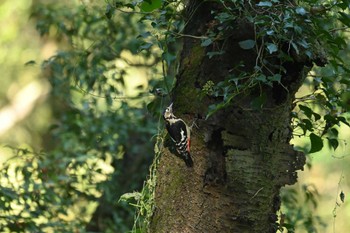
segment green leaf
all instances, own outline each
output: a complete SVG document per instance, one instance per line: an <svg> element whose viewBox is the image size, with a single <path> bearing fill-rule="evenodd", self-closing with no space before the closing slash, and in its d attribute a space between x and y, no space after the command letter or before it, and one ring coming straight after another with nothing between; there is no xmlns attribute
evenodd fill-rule
<svg viewBox="0 0 350 233"><path fill-rule="evenodd" d="M335 151L339 145L339 143L337 139L331 138L327 138L329 142L329 143L332 147Z"/></svg>
<svg viewBox="0 0 350 233"><path fill-rule="evenodd" d="M212 45L212 40L210 38L206 38L208 39L203 40L201 44L201 46L205 47L210 45L211 43Z"/></svg>
<svg viewBox="0 0 350 233"><path fill-rule="evenodd" d="M142 51L143 50L148 50L151 46L152 48L153 43L149 43L147 42L145 43L138 48Z"/></svg>
<svg viewBox="0 0 350 233"><path fill-rule="evenodd" d="M272 5L272 3L268 1L262 1L258 3L257 6L264 7L271 7Z"/></svg>
<svg viewBox="0 0 350 233"><path fill-rule="evenodd" d="M36 62L33 60L31 60L29 61L24 64L25 66L29 66L36 65Z"/></svg>
<svg viewBox="0 0 350 233"><path fill-rule="evenodd" d="M350 125L348 121L347 121L345 117L339 116L341 117L337 117L338 121L341 122L350 127Z"/></svg>
<svg viewBox="0 0 350 233"><path fill-rule="evenodd" d="M327 114L323 116L323 117L327 124L328 124L332 126L336 124L338 124L338 120L336 118L330 114Z"/></svg>
<svg viewBox="0 0 350 233"><path fill-rule="evenodd" d="M138 192L134 192L130 193L126 193L122 195L121 196L119 200L120 201L127 201L131 199L138 200L141 198L142 194Z"/></svg>
<svg viewBox="0 0 350 233"><path fill-rule="evenodd" d="M297 43L302 46L302 47L306 49L310 47L308 42L303 39L301 41L300 39Z"/></svg>
<svg viewBox="0 0 350 233"><path fill-rule="evenodd" d="M269 43L267 44L267 48L270 54L274 53L274 52L278 51L278 48L275 44Z"/></svg>
<svg viewBox="0 0 350 233"><path fill-rule="evenodd" d="M162 55L162 58L166 61L168 65L170 65L172 61L173 62L176 58L176 56L168 52L164 52Z"/></svg>
<svg viewBox="0 0 350 233"><path fill-rule="evenodd" d="M330 131L335 137L339 137L338 136L339 133L337 129L333 128L331 128Z"/></svg>
<svg viewBox="0 0 350 233"><path fill-rule="evenodd" d="M146 106L149 113L151 113L154 117L158 117L162 114L161 113L159 109L159 107L162 103L161 102L161 98L156 98L155 100L151 102Z"/></svg>
<svg viewBox="0 0 350 233"><path fill-rule="evenodd" d="M110 4L107 4L105 12L105 16L109 19L111 19L112 15L113 15L114 9Z"/></svg>
<svg viewBox="0 0 350 233"><path fill-rule="evenodd" d="M145 31L147 32L143 32L138 36L136 37L138 38L147 38L153 35L151 33L150 31Z"/></svg>
<svg viewBox="0 0 350 233"><path fill-rule="evenodd" d="M223 102L222 102L218 104L217 105L213 104L208 107L208 112L206 118L206 120L215 113L219 110L225 107L225 103Z"/></svg>
<svg viewBox="0 0 350 233"><path fill-rule="evenodd" d="M256 43L254 40L249 39L247 40L241 41L239 42L239 46L243 49L248 50L254 48L254 47Z"/></svg>
<svg viewBox="0 0 350 233"><path fill-rule="evenodd" d="M341 202L342 200L342 203L344 203L345 197L345 195L343 191L341 191L340 196L339 194L340 198Z"/></svg>
<svg viewBox="0 0 350 233"><path fill-rule="evenodd" d="M221 55L225 53L226 52L222 50L222 51L207 52L207 56L210 58L212 58L214 56Z"/></svg>
<svg viewBox="0 0 350 233"><path fill-rule="evenodd" d="M298 107L299 107L301 111L303 111L306 116L307 116L310 120L313 115L315 119L315 121L316 121L320 119L322 117L319 114L314 112L313 110L306 106L302 105L298 105Z"/></svg>
<svg viewBox="0 0 350 233"><path fill-rule="evenodd" d="M298 105L299 108L301 108L299 109L303 111L306 116L310 119L311 119L311 117L313 113L313 112L309 107L302 105Z"/></svg>
<svg viewBox="0 0 350 233"><path fill-rule="evenodd" d="M307 119L302 119L303 125L304 127L303 128L304 130L313 131L313 125L311 121ZM304 132L305 134L305 131Z"/></svg>
<svg viewBox="0 0 350 233"><path fill-rule="evenodd" d="M267 97L265 93L261 93L263 94L259 96L254 99L253 100L251 103L252 108L256 110L261 110L263 107L266 101Z"/></svg>
<svg viewBox="0 0 350 233"><path fill-rule="evenodd" d="M297 54L299 54L299 49L297 45L293 42L291 42L292 47L293 47Z"/></svg>
<svg viewBox="0 0 350 233"><path fill-rule="evenodd" d="M344 12L339 12L340 16L338 19L345 25L349 27L350 27L350 18L349 14L343 13Z"/></svg>
<svg viewBox="0 0 350 233"><path fill-rule="evenodd" d="M321 119L321 118L320 114L313 112L313 113L315 120L316 121L320 119Z"/></svg>
<svg viewBox="0 0 350 233"><path fill-rule="evenodd" d="M280 82L282 77L280 74L276 74L272 76L269 76L268 79L273 82Z"/></svg>
<svg viewBox="0 0 350 233"><path fill-rule="evenodd" d="M323 142L322 138L317 135L313 133L311 133L310 136L311 148L309 152L307 153L314 153L320 151L323 147Z"/></svg>
<svg viewBox="0 0 350 233"><path fill-rule="evenodd" d="M228 20L232 19L233 17L232 15L227 13L228 12L221 12L223 13L219 13L215 18L219 20L220 22L221 23L226 22Z"/></svg>
<svg viewBox="0 0 350 233"><path fill-rule="evenodd" d="M161 7L161 0L151 0L149 1L143 1L140 6L140 8L142 12L150 12L155 10Z"/></svg>
<svg viewBox="0 0 350 233"><path fill-rule="evenodd" d="M267 32L266 30L266 34L270 36L274 35L275 34L274 30L268 30Z"/></svg>
<svg viewBox="0 0 350 233"><path fill-rule="evenodd" d="M296 9L296 13L300 15L305 15L307 13L305 9L302 7L297 7Z"/></svg>
<svg viewBox="0 0 350 233"><path fill-rule="evenodd" d="M260 74L256 79L258 81L260 81L264 83L267 82L267 79L265 75L264 74Z"/></svg>

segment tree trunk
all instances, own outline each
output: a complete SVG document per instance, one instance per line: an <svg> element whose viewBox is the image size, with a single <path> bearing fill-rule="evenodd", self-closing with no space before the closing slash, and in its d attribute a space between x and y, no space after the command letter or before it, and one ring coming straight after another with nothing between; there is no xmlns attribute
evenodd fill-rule
<svg viewBox="0 0 350 233"><path fill-rule="evenodd" d="M157 182L154 213L149 231L153 233L176 232L196 232L200 233L223 232L276 232L278 227L276 211L281 207L279 193L282 186L295 183L297 179L296 171L303 168L305 161L304 155L293 150L293 146L289 144L292 134L290 126L294 95L301 85L308 70L301 61L290 62L282 64L286 72L282 79L283 85L253 87L238 96L231 105L216 113L208 119L204 120L208 105L219 100L210 96L200 100L198 93L209 80L217 83L225 79L235 67L243 62L245 71L254 70L257 55L255 50L243 50L238 42L255 38L253 25L243 20L237 20L234 31L223 41L208 47L203 47L200 40L189 37L184 38L181 62L173 97L175 115L182 118L190 124L196 116L200 118L196 121L198 128L194 127L191 136L191 152L194 162L194 168L188 168L183 161L174 155L165 147L157 173ZM220 10L220 6L212 2L190 1L191 9L196 9L195 13L190 17L184 34L202 37L215 22L211 14L211 10ZM253 109L251 104L258 96L264 96L266 102L261 110ZM221 46L226 53L210 58L205 53ZM280 60L274 63L281 66Z"/></svg>

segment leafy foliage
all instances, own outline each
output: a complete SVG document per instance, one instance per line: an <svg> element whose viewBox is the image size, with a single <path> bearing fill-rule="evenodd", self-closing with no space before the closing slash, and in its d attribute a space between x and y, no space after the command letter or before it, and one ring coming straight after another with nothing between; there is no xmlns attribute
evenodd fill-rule
<svg viewBox="0 0 350 233"><path fill-rule="evenodd" d="M290 62L301 62L310 66L315 65L308 75L308 81L312 88L311 93L296 99L296 108L292 115L293 129L296 135L301 135L310 137L311 148L308 153L317 152L323 148L324 140L335 150L339 145L335 126L342 124L350 126L343 113L349 111L349 105L346 98L349 87L349 71L347 63L348 59L344 52L347 48L346 34L349 24L349 18L346 11L350 2L346 1L340 1L329 3L324 3L316 1L300 1L296 3L291 2L285 3L278 1L261 1L256 4L247 4L243 1L217 1L222 4L224 10L218 12L212 11L213 17L217 20L212 30L207 33L207 38L203 39L201 46L205 47L226 40L236 20L247 21L253 25L255 37L238 42L239 47L245 50L255 50L257 58L254 69L250 72L245 71L244 64L233 68L239 75L230 74L225 80L212 85L210 94L204 87L203 93L216 98L221 97L223 102L210 105L207 117L209 117L217 111L228 106L237 95L247 93L257 86L265 86L270 87L281 86L288 92L284 85L287 81L287 71L284 65ZM258 110L263 108L266 100L266 95L262 92L251 104L252 108ZM216 47L212 46L207 54L211 58ZM274 66L276 61L280 63L279 67ZM219 56L223 53L218 53L214 56Z"/></svg>
<svg viewBox="0 0 350 233"><path fill-rule="evenodd" d="M157 97L166 97L171 87L174 73L168 72L170 65L175 59L174 49L167 46L172 43L176 46L173 37L168 41L166 32L169 27L168 20L177 16L172 5L164 2L165 11L159 13L160 1L140 1L131 3L116 1L107 4L105 9L102 5L86 4L77 5L71 2L50 3L44 2L33 6L32 18L37 19L37 29L43 37L53 37L65 48L43 63L44 74L49 77L52 88L51 102L56 122L51 128L50 135L46 141L47 152L41 153L14 148L14 151L25 151L25 156L17 156L3 166L2 177L7 180L0 190L7 199L2 202L2 230L21 232L26 230L39 231L46 229L62 232L75 232L87 225L87 230L95 230L97 223L103 224L103 231L124 232L131 228L133 221L133 210L122 202L116 203L119 196L128 191L140 189L153 155L150 139L158 133L154 120L148 117L145 111L145 103ZM132 67L146 70L150 80L148 85L138 86L137 95L131 96L127 91ZM161 99L156 98L154 104L147 107L159 116ZM99 203L95 213L86 207L86 203ZM41 190L40 197L22 198L34 191ZM23 180L16 186L12 186L11 177ZM16 172L9 178L14 165ZM22 184L30 189L22 191ZM122 177L129 177L131 181L125 181ZM166 74L166 79L158 79ZM98 220L99 216L104 216L103 220ZM149 93L146 88L152 89Z"/></svg>
<svg viewBox="0 0 350 233"><path fill-rule="evenodd" d="M82 232L85 227L88 231L97 225L97 221L104 226L103 231L120 232L129 230L133 223L134 210L123 203L117 203L118 197L128 191L140 189L152 159L153 151L151 139L156 132L157 126L145 110L145 102L151 100L154 96L146 90L147 86L140 86L136 95L126 96L128 87L125 80L133 66L153 70L152 79L160 76L157 65L159 52L142 49L146 42L138 35L146 35L145 27L138 23L141 16L133 13L115 12L119 18L107 17L100 5L77 5L69 1L57 3L42 3L33 6L32 18L38 20L37 29L43 37L53 37L65 48L42 64L44 73L49 79L52 89L50 100L55 120L45 141L45 152L37 152L19 148L13 148L15 156L2 166L1 173L2 184L0 189L1 197L1 231L20 232L40 232L50 230L57 232ZM94 219L95 215L104 215L103 220ZM93 202L99 205L94 214ZM156 78L153 83L158 86Z"/></svg>
<svg viewBox="0 0 350 233"><path fill-rule="evenodd" d="M318 203L319 194L315 186L311 185L303 185L297 189L290 189L282 191L282 204L283 202L282 210L280 218L280 231L283 232L283 229L287 229L287 231L292 233L299 229L303 229L307 232L318 232L317 229L325 227L325 223L321 220L319 216L315 215L314 212L317 209Z"/></svg>
<svg viewBox="0 0 350 233"><path fill-rule="evenodd" d="M156 144L156 157L149 173L150 177L140 192L132 190L140 190L154 153L149 139L159 134L160 130L144 109L156 116L160 114L164 97L168 97L174 84L179 46L178 39L188 36L201 41L201 46L207 48L208 59L223 55L225 51L215 48L216 42L225 40L235 21L244 19L254 26L255 37L238 42L241 49L256 51L257 57L253 72L243 71L244 63L233 68L240 75L229 75L224 81L217 83L209 81L203 86L202 94L220 98L221 102L208 108L208 117L231 103L237 95L243 94L256 87L284 86L286 71L282 64L292 61L317 64L309 74L310 93L295 100L296 107L292 115L293 129L296 135L310 137L311 146L309 154L322 150L326 140L335 151L340 144L335 126L342 124L350 126L343 113L349 111L349 87L347 55L342 52L348 47L344 34L350 25L347 0L328 3L312 0L286 4L281 1L261 1L254 5L245 1L217 1L222 7L222 11L211 11L216 23L205 35L198 37L182 34L186 23L180 12L185 9L185 3L181 1L140 0L136 1L108 1L104 5L94 4L75 4L70 1L55 3L45 2L34 4L32 16L37 22L37 30L45 38L55 39L62 49L54 56L43 62L42 67L52 86L51 101L56 122L52 127L44 145L46 153L31 151L24 148L12 148L15 156L2 167L1 173L0 202L1 230L17 232L53 230L57 232L81 232L84 226L95 224L94 215L86 203L100 203L101 213L108 212L113 216L105 217L105 232L128 231L133 221L133 210L122 202L117 203L119 196L139 208L133 231L138 232L145 228L153 210L153 197L156 178L154 174L157 164L159 137ZM291 191L285 201L288 211L284 227L292 232L299 224L311 231L316 219L301 206L297 208L296 195ZM128 84L133 74L132 66L144 70L148 84L140 85L136 95L126 95ZM305 202L315 208L317 193L307 187L305 191ZM266 94L262 92L251 104L253 109L260 110L265 106ZM274 67L271 60L279 60L282 66ZM127 176L132 182L124 181Z"/></svg>

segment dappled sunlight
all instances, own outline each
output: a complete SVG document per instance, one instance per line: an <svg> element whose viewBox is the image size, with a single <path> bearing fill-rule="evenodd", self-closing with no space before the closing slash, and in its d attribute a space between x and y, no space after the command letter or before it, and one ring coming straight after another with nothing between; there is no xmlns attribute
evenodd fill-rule
<svg viewBox="0 0 350 233"><path fill-rule="evenodd" d="M27 85L16 93L15 94L9 93L10 99L10 103L6 106L2 107L0 110L0 123L1 121L0 130L0 138L4 134L16 124L27 117L38 103L44 99L45 99L50 90L49 85L44 81L33 81Z"/></svg>
<svg viewBox="0 0 350 233"><path fill-rule="evenodd" d="M350 212L350 206L348 202L348 198L350 191L350 171L346 168L350 166L350 133L349 126L341 122L333 127L338 135L333 135L328 132L322 132L327 122L322 118L315 124L312 132L319 135L323 133L329 133L322 139L322 145L311 145L316 142L311 141L309 136L310 132L305 133L305 128L297 125L304 122L293 119L294 130L291 142L295 149L306 153L307 163L302 171L298 172L298 181L295 185L286 187L287 190L293 189L297 191L298 202L300 206L299 215L306 217L310 214L314 217L314 226L321 232L344 232L350 228L349 216ZM344 117L349 120L349 113L343 113L339 112L335 109L331 111L321 104L314 104L313 100L318 99L327 98L325 93L319 90L315 92L315 87L318 83L312 78L316 78L320 75L314 70L311 70L304 83L296 94L296 104L300 101L305 101L303 104L311 109L314 113L322 115L326 113ZM306 186L313 186L313 191L309 194L301 187ZM317 147L321 146L321 150L314 153L307 153L312 150L313 146ZM312 226L312 224L303 221L308 221L304 219L300 219L298 224ZM310 118L304 117L304 119L316 119L317 116L307 112ZM295 111L295 115L307 110L303 110L296 107ZM340 194L342 191L345 195L344 204L340 199ZM337 138L338 144L331 144L330 139ZM307 232L302 226L297 232ZM337 91L340 87L338 84L333 86ZM287 211L283 207L281 211ZM312 205L314 201L316 206ZM288 206L288 203L283 204Z"/></svg>
<svg viewBox="0 0 350 233"><path fill-rule="evenodd" d="M40 62L43 58L42 53L42 46L45 47L46 42L40 38L35 28L34 22L30 18L30 12L32 5L32 1L22 0L17 1L3 1L0 7L1 30L0 33L0 68L2 76L2 84L0 87L0 94L1 98L0 105L0 136L1 144L19 145L32 144L33 147L40 148L38 144L40 140L38 136L33 134L34 130L38 133L44 129L37 130L37 122L46 121L50 113L45 105L45 100L50 90L50 86L46 80L40 78ZM39 120L31 118L34 110L42 114ZM6 149L1 152L1 158L10 156L10 154L6 154ZM46 51L45 56L53 56L48 53Z"/></svg>
<svg viewBox="0 0 350 233"><path fill-rule="evenodd" d="M35 28L36 14L29 19L31 7L38 7L30 1L17 1L22 7L18 10L11 1L6 1L0 8L4 14L0 15L1 20L12 22L2 28L0 42L0 68L4 75L0 93L3 98L0 103L0 164L2 169L0 202L2 204L0 224L6 224L17 231L35 231L37 227L46 232L60 232L66 228L70 232L81 230L81 223L88 224L100 203L101 198L111 203L106 206L112 209L120 208L120 216L113 216L124 229L132 214L131 208L117 202L120 195L125 192L135 190L143 183L133 180L141 178L147 169L146 163L140 162L150 156L145 147L151 148L149 133L153 134L153 126L149 126L139 108L144 105L145 99L154 98L149 92L148 80L161 76L160 67L152 67L153 72L148 69L156 63L151 56L147 62L144 57L133 54L125 50L119 59L103 62L103 66L110 67L109 72L97 73L99 77L106 74L104 88L109 91L106 95L99 89L76 82L77 78L89 76L90 65L81 69L79 65L79 54L71 57L65 65L55 61L70 52L58 53L64 46L68 52L71 48L66 37L57 40L56 36L61 32L57 27L51 26L48 35L41 38ZM89 1L85 1L87 10L104 12L104 2L93 6ZM81 40L77 38L74 45L78 48L80 44L89 44L86 49L94 43L100 41ZM59 64L65 69L71 68L72 73L64 72L57 76L53 75ZM139 134L137 128L138 122L143 122L142 130L146 127L150 128L149 132ZM145 137L150 146L143 146L142 152L132 144L137 143L144 144ZM137 172L124 170L134 163L140 167ZM92 54L85 62L94 63L100 54ZM81 2L68 1L73 10ZM129 132L135 134L130 142L126 142ZM57 100L56 90L63 99ZM125 153L125 144L131 148ZM66 85L61 90L60 81ZM131 157L124 161L126 153ZM136 107L130 111L128 105ZM112 97L110 102L106 101L107 97ZM147 63L148 67L143 67L142 63ZM107 22L101 18L102 25ZM43 60L48 61L42 65Z"/></svg>
<svg viewBox="0 0 350 233"><path fill-rule="evenodd" d="M298 174L299 178L298 183L292 186L296 188L304 184L309 184L314 186L318 194L316 198L317 206L316 210L311 210L314 215L320 217L322 221L326 224L325 228L319 227L320 232L346 232L346 229L350 229L350 223L348 220L350 216L350 207L349 203L350 187L350 172L348 168L350 165L350 131L348 126L342 123L341 126L337 128L339 132L339 146L335 151L326 143L321 151L307 155L307 161L311 164L311 168L309 169L305 167L304 171L299 171ZM310 142L308 137L296 137L290 142L299 148L304 148L307 152L310 148ZM340 196L341 191L345 194L345 198L344 202L341 201ZM303 203L303 198L300 196L300 202ZM301 230L297 232L305 232ZM344 116L348 117L348 114Z"/></svg>

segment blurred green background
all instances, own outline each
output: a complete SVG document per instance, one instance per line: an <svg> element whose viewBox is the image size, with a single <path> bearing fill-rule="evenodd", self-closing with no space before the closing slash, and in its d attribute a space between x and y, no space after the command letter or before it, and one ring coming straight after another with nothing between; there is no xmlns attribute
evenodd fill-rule
<svg viewBox="0 0 350 233"><path fill-rule="evenodd" d="M131 229L134 222L134 208L117 200L124 193L141 189L153 159L153 146L157 135L162 126L157 116L150 116L146 105L156 98L148 91L161 86L158 81L161 76L161 65L157 59L160 51L145 52L136 50L145 43L135 39L139 33L147 38L146 31L136 23L139 16L119 13L115 15L113 22L105 19L106 5L104 1L69 1L1 0L0 5L0 69L2 84L0 88L0 161L2 168L0 206L0 224L5 222L18 231L37 232L84 232L80 227L86 224L88 232L103 228L107 232L125 232ZM342 124L339 129L341 142L336 152L326 146L321 152L308 155L309 168L299 173L299 184L284 189L283 195L288 201L281 210L284 214L293 213L295 225L300 225L296 232L315 232L302 226L315 225L320 232L346 232L350 227L349 186L349 143L350 129ZM292 143L301 148L309 148L308 138L295 138ZM310 91L307 82L297 95L302 96ZM102 80L92 80L89 72L101 74ZM80 74L88 81L81 83L73 78ZM342 191L345 195L345 203L341 201L339 196ZM108 50L112 57L103 57ZM2 228L3 232L9 232L9 228ZM49 25L42 25L46 22L55 22ZM68 84L76 84L73 89ZM57 9L52 12L44 9ZM71 24L71 29L64 26Z"/></svg>
<svg viewBox="0 0 350 233"><path fill-rule="evenodd" d="M149 91L149 78L156 80L158 69L151 54L146 52L139 56L142 52L136 50L140 45L135 33L141 33L133 15L122 14L115 24L105 18L106 3L96 1L21 1L1 1L0 10L1 27L0 36L0 66L2 81L0 89L1 100L0 105L0 161L1 165L0 220L0 232L125 232L131 229L134 223L135 208L118 199L124 193L141 190L154 156L153 148L158 130L158 119L147 113L146 105L154 97Z"/></svg>

